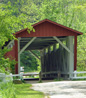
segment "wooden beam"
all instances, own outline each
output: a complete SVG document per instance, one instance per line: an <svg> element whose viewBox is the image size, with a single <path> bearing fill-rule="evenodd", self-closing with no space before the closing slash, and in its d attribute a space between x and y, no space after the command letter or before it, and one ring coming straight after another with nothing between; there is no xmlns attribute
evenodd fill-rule
<svg viewBox="0 0 86 98"><path fill-rule="evenodd" d="M71 52L70 52L67 57L68 57L67 60L67 61L69 68L69 76L70 80L72 76L73 78L73 74L72 74L74 70L74 54L73 56ZM68 36L67 39L67 46L73 53L74 49L73 40L74 37L72 36Z"/></svg>
<svg viewBox="0 0 86 98"><path fill-rule="evenodd" d="M20 54L32 43L36 38L37 37L33 37L23 48L19 51L19 55Z"/></svg>
<svg viewBox="0 0 86 98"><path fill-rule="evenodd" d="M34 53L30 50L28 51L36 58L40 60L40 58Z"/></svg>
<svg viewBox="0 0 86 98"><path fill-rule="evenodd" d="M63 47L70 53L70 51L73 55L73 51L72 53L69 48L64 45L60 40L58 40L60 39L55 36L52 37Z"/></svg>
<svg viewBox="0 0 86 98"><path fill-rule="evenodd" d="M43 57L43 49L42 51L41 49L40 54L41 60L40 58L41 62L41 70L39 74L39 81L42 81L42 77L43 67L43 59L42 61Z"/></svg>
<svg viewBox="0 0 86 98"><path fill-rule="evenodd" d="M46 74L50 74L51 73L55 74L60 72L62 74L71 74L69 72L65 72L59 71L51 71L49 72L43 72L42 75Z"/></svg>
<svg viewBox="0 0 86 98"><path fill-rule="evenodd" d="M53 50L55 53L56 49L56 44L54 44L53 46Z"/></svg>
<svg viewBox="0 0 86 98"><path fill-rule="evenodd" d="M8 44L7 46L8 50L10 45L12 45L12 47L10 47L11 49L13 47L14 43L14 40L11 40Z"/></svg>
<svg viewBox="0 0 86 98"><path fill-rule="evenodd" d="M40 70L39 75L39 82L42 82L42 75Z"/></svg>
<svg viewBox="0 0 86 98"><path fill-rule="evenodd" d="M51 51L51 46L49 46L48 49L48 55Z"/></svg>
<svg viewBox="0 0 86 98"><path fill-rule="evenodd" d="M45 63L45 61L46 49L43 49L43 63L44 69L43 67L43 72L46 72L46 67L44 61ZM45 76L47 75L43 75L43 78L47 77Z"/></svg>
<svg viewBox="0 0 86 98"><path fill-rule="evenodd" d="M43 50L40 51L41 63L41 74L43 71Z"/></svg>
<svg viewBox="0 0 86 98"><path fill-rule="evenodd" d="M18 70L18 74L20 74L20 54L18 53ZM20 49L20 42L21 38L19 36L18 41L18 51L19 53Z"/></svg>

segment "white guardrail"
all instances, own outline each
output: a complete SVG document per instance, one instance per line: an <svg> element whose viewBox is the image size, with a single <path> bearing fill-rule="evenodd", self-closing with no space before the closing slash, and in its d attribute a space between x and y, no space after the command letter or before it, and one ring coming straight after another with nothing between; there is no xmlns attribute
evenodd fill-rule
<svg viewBox="0 0 86 98"><path fill-rule="evenodd" d="M81 71L79 72L75 71L74 70L72 79L85 79L86 77L86 76L77 76L77 74L85 74L86 72L86 71Z"/></svg>
<svg viewBox="0 0 86 98"><path fill-rule="evenodd" d="M14 74L10 73L11 74L7 75L4 73L0 73L0 83L3 82L8 82L13 81L13 77L17 77L17 76L21 78L19 79L23 79L23 73L18 74Z"/></svg>
<svg viewBox="0 0 86 98"><path fill-rule="evenodd" d="M13 77L18 77L16 76L20 77L21 80L23 80L23 76L32 75L32 73L24 74L25 73L15 74L10 73L10 75L6 75L5 73L0 73L0 84L2 82L6 82L13 81ZM85 76L77 76L77 74L85 74L86 72L86 71L81 71L79 72L75 71L71 74L73 74L73 78L72 76L71 79L82 79L86 78L86 74ZM38 73L34 73L37 74L38 76Z"/></svg>
<svg viewBox="0 0 86 98"><path fill-rule="evenodd" d="M0 73L0 84L2 82L6 82L13 81L13 77L17 77L22 80L23 80L23 76L28 76L35 75L39 75L39 73L35 72L31 73L25 73L15 74L9 73L11 74L7 75L4 73Z"/></svg>

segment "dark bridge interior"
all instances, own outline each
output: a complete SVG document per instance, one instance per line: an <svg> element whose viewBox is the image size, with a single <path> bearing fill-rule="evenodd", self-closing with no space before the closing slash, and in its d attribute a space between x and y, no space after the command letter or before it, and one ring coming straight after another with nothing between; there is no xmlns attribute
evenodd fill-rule
<svg viewBox="0 0 86 98"><path fill-rule="evenodd" d="M40 50L41 52L41 72L42 78L57 78L59 73L60 73L62 77L64 77L68 76L68 69L69 71L68 67L67 58L68 52L58 43L57 42L53 37L38 37L25 49L28 50ZM30 37L28 38L21 38L20 43L20 49L22 49L32 38ZM58 37L61 42L66 45L66 41L67 37L61 37L63 36L59 37Z"/></svg>

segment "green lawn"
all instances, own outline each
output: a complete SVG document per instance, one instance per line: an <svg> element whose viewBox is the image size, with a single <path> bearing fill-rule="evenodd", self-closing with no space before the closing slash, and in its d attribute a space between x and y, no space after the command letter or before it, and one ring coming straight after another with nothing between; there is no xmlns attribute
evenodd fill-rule
<svg viewBox="0 0 86 98"><path fill-rule="evenodd" d="M30 90L31 85L29 84L15 84L16 92L16 97L19 98L44 98L44 94L40 92L32 90L31 88Z"/></svg>

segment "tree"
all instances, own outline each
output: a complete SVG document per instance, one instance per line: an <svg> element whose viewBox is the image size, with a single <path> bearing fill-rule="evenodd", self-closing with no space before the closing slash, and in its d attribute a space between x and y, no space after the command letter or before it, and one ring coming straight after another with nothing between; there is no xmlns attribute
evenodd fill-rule
<svg viewBox="0 0 86 98"><path fill-rule="evenodd" d="M80 72L81 70L83 70L81 71L86 70L86 46L85 48L86 44L86 38L83 38L81 42L79 40L78 45L78 59L77 57L78 61L77 66L78 64L77 68Z"/></svg>
<svg viewBox="0 0 86 98"><path fill-rule="evenodd" d="M34 31L33 27L29 24L31 23L25 23L24 20L24 16L22 19L23 14L22 16L18 16L16 15L20 12L19 11L16 7L15 4L17 3L16 1L14 5L11 4L11 2L9 2L6 4L0 3L0 72L5 72L7 67L11 66L9 65L12 64L10 60L8 59L10 58L4 58L4 54L8 51L9 51L5 46L2 50L2 48L5 44L5 42L7 42L9 40L15 39L15 36L14 38L13 33L15 33L15 32L27 27L29 27L29 31L28 29L29 33L32 29Z"/></svg>
<svg viewBox="0 0 86 98"><path fill-rule="evenodd" d="M24 67L25 70L23 71L28 72L33 71L37 71L37 69L38 63L36 58L28 51L24 51L21 55L21 64L19 65L24 66ZM36 55L40 56L39 52L37 51L33 51Z"/></svg>

